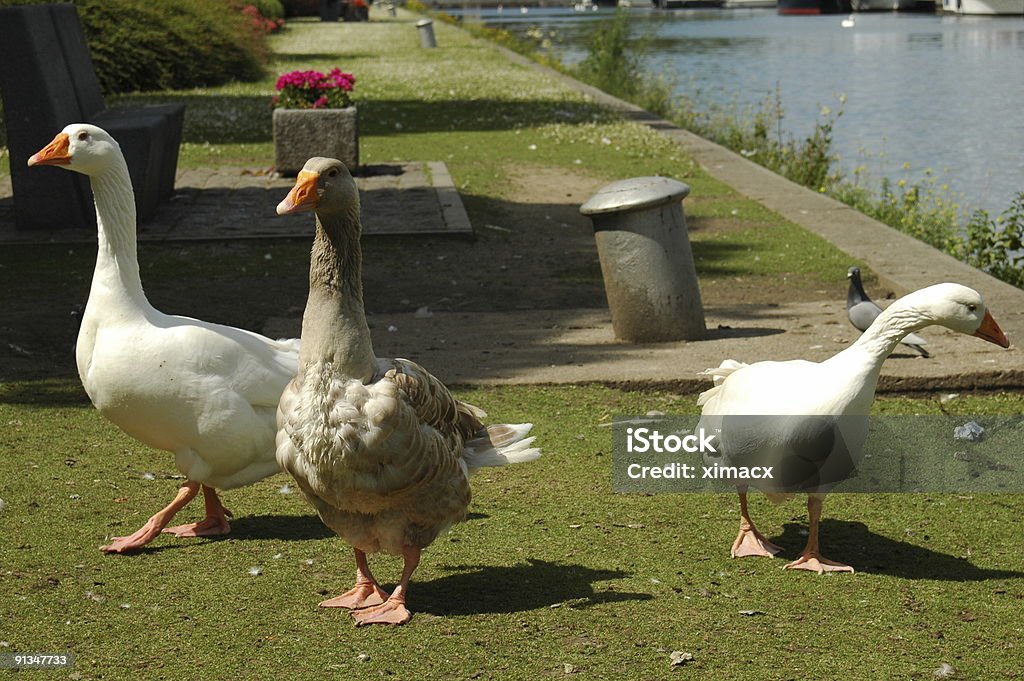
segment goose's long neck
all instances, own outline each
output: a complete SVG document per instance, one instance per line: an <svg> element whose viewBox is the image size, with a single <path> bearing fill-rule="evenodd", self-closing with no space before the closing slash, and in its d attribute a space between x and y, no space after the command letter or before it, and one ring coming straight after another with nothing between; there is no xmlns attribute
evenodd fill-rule
<svg viewBox="0 0 1024 681"><path fill-rule="evenodd" d="M908 334L920 329L928 324L930 320L923 316L922 312L914 307L903 305L898 301L881 313L871 325L851 347L867 354L875 359L880 364Z"/></svg>
<svg viewBox="0 0 1024 681"><path fill-rule="evenodd" d="M924 326L928 323L917 309L902 305L898 301L881 313L867 330L852 345L822 363L822 367L827 367L833 371L833 375L844 387L842 414L868 414L871 406L884 360L907 334Z"/></svg>
<svg viewBox="0 0 1024 681"><path fill-rule="evenodd" d="M137 253L136 230L136 210L133 191L127 167L123 159L119 159L100 175L90 177L96 207L98 234L98 252L90 299L109 296L113 299L148 307L141 283ZM110 302L104 301L106 307Z"/></svg>
<svg viewBox="0 0 1024 681"><path fill-rule="evenodd" d="M864 333L849 347L825 362L835 366L855 368L856 378L863 382L863 386L873 394L883 362L901 341L910 333L927 325L930 321L916 308L897 301L881 313Z"/></svg>
<svg viewBox="0 0 1024 681"><path fill-rule="evenodd" d="M363 304L361 267L362 259L359 237L358 211L353 214L321 217L317 214L316 233L311 254L309 299L303 319L301 361L304 366L312 362L331 361L336 371L348 377L369 380L377 369ZM322 220L346 222L345 226L333 225L326 230Z"/></svg>

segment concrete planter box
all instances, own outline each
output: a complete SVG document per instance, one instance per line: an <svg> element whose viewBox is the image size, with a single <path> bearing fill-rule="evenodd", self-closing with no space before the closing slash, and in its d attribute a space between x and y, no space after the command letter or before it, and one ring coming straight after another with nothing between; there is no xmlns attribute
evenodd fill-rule
<svg viewBox="0 0 1024 681"><path fill-rule="evenodd" d="M358 142L358 122L357 107L351 106L344 109L274 109L273 114L273 132L275 148L275 165L278 172L284 175L294 176L301 170L309 158L319 156L339 159L353 172L359 165Z"/></svg>

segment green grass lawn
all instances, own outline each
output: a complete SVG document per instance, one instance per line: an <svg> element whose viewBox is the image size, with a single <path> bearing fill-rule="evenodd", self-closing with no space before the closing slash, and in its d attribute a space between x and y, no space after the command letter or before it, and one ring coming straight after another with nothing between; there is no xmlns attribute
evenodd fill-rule
<svg viewBox="0 0 1024 681"><path fill-rule="evenodd" d="M297 494L279 492L290 480L281 475L223 496L235 515L231 537L210 540L159 539L138 556L105 556L97 550L108 536L130 532L170 499L178 482L170 455L142 447L99 417L72 381L9 383L0 388L0 497L7 503L0 515L0 637L8 651L72 651L80 678L381 678L558 678L575 669L579 678L840 679L930 678L944 661L956 667L958 679L1019 679L1024 588L1019 496L894 495L835 495L827 500L821 534L827 556L854 564L858 574L825 576L780 570L781 560L728 558L739 515L733 495L616 496L610 489L610 430L596 426L616 413L694 413L694 396L624 392L602 387L528 387L461 390L457 394L487 409L497 420L533 420L545 457L534 463L479 473L470 517L428 549L410 590L413 620L407 627L355 629L347 612L317 609L318 600L347 589L354 573L350 549L321 525ZM803 545L804 507L799 500L775 507L755 494L751 509L761 528L793 557ZM1020 413L1024 396L963 397L943 407L969 413ZM933 413L941 408L937 399L888 398L878 401L878 413ZM373 563L384 583L394 584L401 567L397 559L378 556ZM670 652L691 652L695 660L682 669L670 669ZM198 518L202 506L197 502L182 514L183 521Z"/></svg>

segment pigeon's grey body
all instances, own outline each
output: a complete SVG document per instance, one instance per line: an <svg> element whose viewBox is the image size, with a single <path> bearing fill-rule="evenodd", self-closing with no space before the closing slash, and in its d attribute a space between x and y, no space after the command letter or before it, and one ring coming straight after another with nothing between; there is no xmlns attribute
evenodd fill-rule
<svg viewBox="0 0 1024 681"><path fill-rule="evenodd" d="M863 288L859 268L851 267L848 272L849 286L846 305L849 320L854 327L863 332L869 327L883 310L869 298ZM901 343L913 349L925 357L931 356L923 346L929 342L917 334L911 333Z"/></svg>

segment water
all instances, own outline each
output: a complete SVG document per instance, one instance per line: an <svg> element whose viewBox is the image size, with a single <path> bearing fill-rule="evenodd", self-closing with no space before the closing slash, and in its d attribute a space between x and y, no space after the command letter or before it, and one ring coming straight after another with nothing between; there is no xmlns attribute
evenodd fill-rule
<svg viewBox="0 0 1024 681"><path fill-rule="evenodd" d="M659 11L632 9L635 36L648 35L651 40L645 66L651 71L664 74L701 107L758 107L778 91L784 112L783 131L799 138L810 134L824 107L844 111L834 128L834 148L846 173L862 165L870 185L883 176L911 181L923 179L926 168L966 205L999 214L1024 187L1024 17L965 17L907 13L857 14L854 28L841 28L842 16L781 17L773 10L707 10ZM572 64L585 56L587 37L595 21L609 18L609 11L578 13L563 9L531 9L524 15L516 8L503 11L475 10L467 14L525 37L528 31L554 32L554 44L564 61Z"/></svg>

